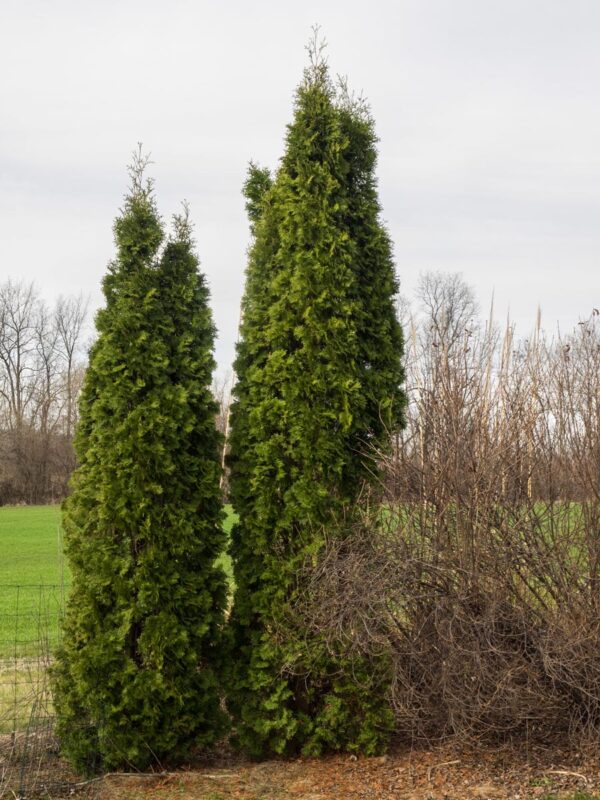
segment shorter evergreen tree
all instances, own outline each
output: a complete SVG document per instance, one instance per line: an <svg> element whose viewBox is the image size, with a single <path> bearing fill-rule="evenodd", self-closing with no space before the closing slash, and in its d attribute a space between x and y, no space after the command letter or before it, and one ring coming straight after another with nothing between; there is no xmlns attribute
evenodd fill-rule
<svg viewBox="0 0 600 800"><path fill-rule="evenodd" d="M65 753L79 770L144 768L156 760L181 758L192 744L211 744L224 728L218 681L221 634L226 596L225 576L215 562L224 547L219 486L219 441L214 422L216 408L210 390L214 333L206 283L198 268L187 213L175 219L175 233L160 252L164 232L157 213L151 184L143 179L144 161L138 157L132 169L132 185L114 229L118 254L103 282L106 305L97 315L98 338L93 346L80 404L81 421L75 443L80 466L72 479L73 493L64 506L65 547L74 578L53 678L59 734Z"/></svg>

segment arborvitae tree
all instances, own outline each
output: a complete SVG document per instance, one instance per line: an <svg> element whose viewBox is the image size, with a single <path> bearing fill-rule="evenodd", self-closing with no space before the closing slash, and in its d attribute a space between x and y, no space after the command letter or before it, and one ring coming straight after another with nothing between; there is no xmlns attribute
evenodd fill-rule
<svg viewBox="0 0 600 800"><path fill-rule="evenodd" d="M389 239L380 221L374 172L376 155L372 121L359 105L337 98L324 63L318 54L297 93L294 120L288 129L285 154L272 182L267 172L252 166L245 189L253 239L248 262L230 444L232 502L241 519L231 535L236 591L231 620L235 654L230 672L229 701L240 743L254 753L359 749L370 753L382 748L389 732L392 717L385 701L386 666L331 658L317 642L289 634L299 568L322 547L325 531L343 535L343 518L348 516L364 481L377 477L372 448L388 446L390 434L401 425L404 400L402 392L402 334L395 315L394 296L397 290Z"/></svg>
<svg viewBox="0 0 600 800"><path fill-rule="evenodd" d="M370 446L385 450L390 444L392 435L404 426L405 394L400 388L404 380L402 361L404 350L403 332L398 320L396 301L398 289L390 237L380 218L381 209L378 197L376 176L377 154L374 121L364 100L350 98L345 84L341 85L338 107L341 124L346 135L347 147L345 154L349 169L347 179L348 201L346 222L355 248L353 262L355 296L357 303L357 333L361 390L365 404L362 418L356 417L354 427L356 436L355 449L366 455ZM355 459L352 465L364 476L365 458ZM376 479L376 470L370 477Z"/></svg>
<svg viewBox="0 0 600 800"><path fill-rule="evenodd" d="M212 743L224 728L218 681L220 638L226 600L225 575L214 563L224 546L219 487L219 441L214 422L216 408L210 391L214 329L208 303L208 289L198 267L187 216L176 218L174 235L160 252L163 234L150 183L143 180L144 162L138 158L132 169L133 183L115 227L117 255L104 280L105 308L97 314L97 333L80 403L81 421L75 442L80 466L73 477L73 493L64 506L66 549L73 576L60 650L53 674L58 729L64 751L77 768L86 771L132 767L140 769L157 760L180 758L192 744Z"/></svg>

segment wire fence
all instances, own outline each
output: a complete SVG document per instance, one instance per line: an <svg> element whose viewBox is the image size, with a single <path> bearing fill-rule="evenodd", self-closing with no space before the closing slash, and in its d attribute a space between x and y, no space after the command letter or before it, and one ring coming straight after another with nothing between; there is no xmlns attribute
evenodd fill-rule
<svg viewBox="0 0 600 800"><path fill-rule="evenodd" d="M0 585L0 798L21 798L56 794L72 786L76 779L60 756L54 729L54 713L49 675L49 668L60 639L61 621L64 608L66 587L62 584L21 585Z"/></svg>

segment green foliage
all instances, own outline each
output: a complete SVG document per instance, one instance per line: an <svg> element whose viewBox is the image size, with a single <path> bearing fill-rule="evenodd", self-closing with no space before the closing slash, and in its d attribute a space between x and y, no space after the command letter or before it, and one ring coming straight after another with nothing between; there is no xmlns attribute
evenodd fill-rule
<svg viewBox="0 0 600 800"><path fill-rule="evenodd" d="M104 280L105 307L97 316L98 337L92 349L80 406L81 420L75 443L80 465L73 478L73 493L63 506L66 547L74 584L68 603L61 648L52 674L62 747L77 768L87 771L133 767L140 769L157 760L181 757L191 745L213 742L223 729L218 680L222 623L226 598L226 578L215 562L224 547L219 481L219 441L214 422L216 409L210 390L214 333L204 278L199 274L187 214L175 218L174 233L161 250L163 232L150 185L142 180L143 162L137 160L132 171L133 183L115 227L117 255Z"/></svg>
<svg viewBox="0 0 600 800"><path fill-rule="evenodd" d="M300 567L319 552L326 532L344 535L343 519L366 481L378 481L372 450L386 447L391 433L403 424L402 334L395 312L396 283L389 238L381 223L374 173L376 157L373 123L363 106L335 93L324 62L317 57L297 93L294 120L288 129L285 155L275 177L251 164L245 192L253 239L248 262L241 337L236 363L237 383L233 408L230 456L232 502L241 519L231 535L236 591L230 626L235 654L229 674L229 706L236 720L238 741L255 754L355 749L370 753L384 748L392 721L385 700L388 672L385 664L374 665L347 658L332 658L316 637L303 636L289 620L293 619Z"/></svg>

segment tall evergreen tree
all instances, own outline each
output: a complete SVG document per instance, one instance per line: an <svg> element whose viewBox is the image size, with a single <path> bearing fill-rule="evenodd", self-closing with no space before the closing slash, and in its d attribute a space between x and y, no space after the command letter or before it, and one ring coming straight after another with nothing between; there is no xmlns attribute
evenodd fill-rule
<svg viewBox="0 0 600 800"><path fill-rule="evenodd" d="M238 347L230 454L232 500L240 518L232 537L236 593L231 619L235 656L230 676L229 701L241 743L255 753L354 748L372 752L382 747L389 731L390 713L385 703L385 664L373 671L372 665L334 661L313 641L309 658L296 638L282 635L293 606L298 571L305 559L318 553L326 530L337 530L365 480L372 480L376 472L368 451L385 443L402 422L402 338L393 303L397 289L389 239L380 221L374 173L376 154L372 120L359 105L336 97L324 61L317 55L297 93L294 119L288 130L284 157L274 178L252 165L245 189L253 239L249 256L240 343Z"/></svg>
<svg viewBox="0 0 600 800"><path fill-rule="evenodd" d="M182 756L192 744L211 743L224 727L217 678L220 637L226 599L225 577L214 561L224 547L219 486L219 441L214 422L216 408L210 391L214 332L206 283L199 271L187 215L175 218L174 234L161 251L163 229L157 213L151 184L143 179L144 161L138 157L132 167L132 185L115 228L117 256L103 282L106 305L96 318L98 336L93 347L80 404L81 420L75 444L80 465L73 478L73 493L64 506L65 547L74 578L64 623L63 642L53 674L59 733L65 753L80 770L144 767L155 760Z"/></svg>

